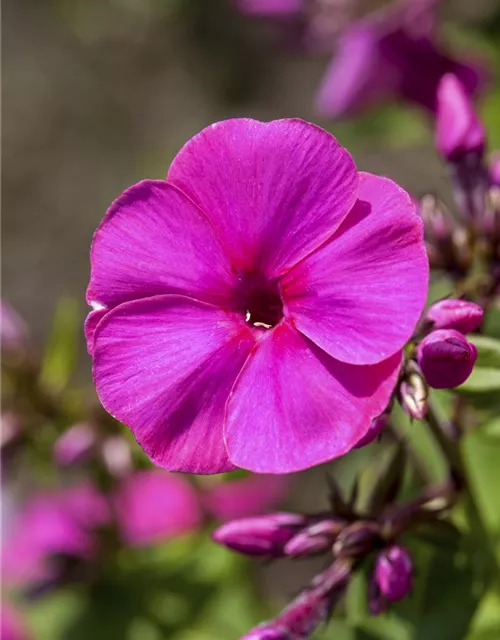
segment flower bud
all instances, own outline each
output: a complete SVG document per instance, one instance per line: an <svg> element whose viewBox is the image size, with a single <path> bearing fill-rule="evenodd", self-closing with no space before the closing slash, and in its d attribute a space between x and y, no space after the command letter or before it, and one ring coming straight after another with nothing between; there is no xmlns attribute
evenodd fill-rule
<svg viewBox="0 0 500 640"><path fill-rule="evenodd" d="M482 155L485 145L485 132L484 127L476 115L469 96L459 79L454 74L446 74L442 78L438 87L437 99L436 145L440 154L448 161L458 161L467 154L472 153Z"/></svg>
<svg viewBox="0 0 500 640"><path fill-rule="evenodd" d="M381 551L377 557L376 561L374 574L376 583L382 595L386 597L389 601L398 601L405 597L410 591L412 587L413 577L413 565L410 553L407 549L398 545L394 545Z"/></svg>
<svg viewBox="0 0 500 640"><path fill-rule="evenodd" d="M346 521L336 518L329 518L312 524L299 532L286 543L284 547L284 553L288 556L297 557L308 556L323 552L329 549L333 543L336 537L346 524Z"/></svg>
<svg viewBox="0 0 500 640"><path fill-rule="evenodd" d="M411 370L405 376L398 389L398 397L400 404L403 409L411 418L419 420L423 419L427 413L428 405L428 388L426 382L420 372L415 370Z"/></svg>
<svg viewBox="0 0 500 640"><path fill-rule="evenodd" d="M302 515L287 513L276 513L274 514L239 519L229 522L216 529L212 535L213 540L243 554L249 555L279 557L284 556L284 545L307 523Z"/></svg>
<svg viewBox="0 0 500 640"><path fill-rule="evenodd" d="M453 299L447 299L434 303L428 310L426 314L426 320L432 322L433 329L451 329L459 332L465 334L472 332L480 326L484 315L483 309L479 305L465 300Z"/></svg>
<svg viewBox="0 0 500 640"><path fill-rule="evenodd" d="M57 440L54 445L53 454L55 461L62 466L69 466L81 463L88 459L91 455L96 442L95 433L92 427L86 423L77 423L65 431Z"/></svg>
<svg viewBox="0 0 500 640"><path fill-rule="evenodd" d="M440 389L453 388L463 383L471 373L477 357L477 348L471 343L458 331L441 329L433 332L424 338L417 348L417 356L418 362L426 381L431 387Z"/></svg>
<svg viewBox="0 0 500 640"><path fill-rule="evenodd" d="M338 557L352 557L365 555L371 551L380 541L380 529L377 523L369 521L358 521L344 528L338 535L333 548L334 555Z"/></svg>

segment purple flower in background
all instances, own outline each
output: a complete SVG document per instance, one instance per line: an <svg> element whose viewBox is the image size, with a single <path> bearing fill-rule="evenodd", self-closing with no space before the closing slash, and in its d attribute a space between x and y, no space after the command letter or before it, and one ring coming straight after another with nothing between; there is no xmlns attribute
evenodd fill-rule
<svg viewBox="0 0 500 640"><path fill-rule="evenodd" d="M476 115L468 92L460 80L454 74L447 74L442 77L438 87L437 97L436 142L437 149L444 158L449 161L458 160L466 155L471 153L481 155L483 154L486 142L486 133L483 125Z"/></svg>
<svg viewBox="0 0 500 640"><path fill-rule="evenodd" d="M478 305L470 301L458 299L444 299L433 304L427 311L425 315L426 320L432 323L433 329L451 329L466 334L476 330L481 325L485 311Z"/></svg>
<svg viewBox="0 0 500 640"><path fill-rule="evenodd" d="M397 5L388 11L377 13L352 24L342 35L338 43L335 55L326 73L318 93L316 103L319 113L330 118L342 117L368 108L386 100L400 99L420 106L431 111L436 111L436 93L441 78L448 73L454 74L460 81L469 95L475 93L483 82L483 72L476 66L453 58L438 45L434 32L433 2L408 2Z"/></svg>
<svg viewBox="0 0 500 640"><path fill-rule="evenodd" d="M105 499L89 484L84 483L56 492L39 493L30 498L16 518L3 543L2 556L2 571L5 581L19 583L46 581L57 577L57 566L53 559L57 556L69 556L86 560L91 559L97 551L97 541L95 537L95 530L109 522L109 511Z"/></svg>
<svg viewBox="0 0 500 640"><path fill-rule="evenodd" d="M0 624L0 636L2 640L28 640L32 635L28 630L24 621L20 613L9 603L3 600L1 605Z"/></svg>
<svg viewBox="0 0 500 640"><path fill-rule="evenodd" d="M427 335L417 347L417 355L418 363L427 383L434 388L440 389L453 388L465 382L472 372L477 356L477 348L471 343L458 331L442 329L434 331Z"/></svg>
<svg viewBox="0 0 500 640"><path fill-rule="evenodd" d="M390 601L398 601L405 597L411 590L413 582L413 564L409 551L399 545L394 545L381 551L377 557L375 565L375 580L381 594Z"/></svg>
<svg viewBox="0 0 500 640"><path fill-rule="evenodd" d="M201 522L201 512L196 492L187 479L157 470L137 471L122 481L115 499L116 515L120 531L125 542L133 547L149 545L196 530Z"/></svg>
<svg viewBox="0 0 500 640"><path fill-rule="evenodd" d="M398 376L402 348L411 336L425 301L428 283L428 263L424 247L422 223L408 194L391 180L358 171L351 157L330 134L314 125L295 119L263 123L246 118L215 123L189 141L173 161L166 181L144 181L128 189L112 205L94 236L91 252L91 277L87 297L93 309L86 324L89 351L93 352L93 374L100 400L109 412L132 429L140 445L155 463L170 470L216 474L239 467L262 473L286 473L314 466L348 452L366 434L372 419L385 410Z"/></svg>
<svg viewBox="0 0 500 640"><path fill-rule="evenodd" d="M278 506L284 499L290 486L288 478L278 475L252 475L252 476L232 481L219 483L209 486L204 493L203 503L207 511L218 520L224 521L256 515L267 511Z"/></svg>

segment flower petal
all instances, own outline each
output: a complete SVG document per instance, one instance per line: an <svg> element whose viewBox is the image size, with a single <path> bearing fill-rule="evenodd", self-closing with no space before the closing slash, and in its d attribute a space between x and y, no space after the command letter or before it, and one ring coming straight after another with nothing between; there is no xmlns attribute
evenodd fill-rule
<svg viewBox="0 0 500 640"><path fill-rule="evenodd" d="M339 230L329 242L294 268L281 282L282 294L286 303L286 313L293 321L298 329L333 357L352 364L374 364L400 350L411 336L425 304L428 285L428 262L423 241L422 223L408 194L389 179L361 173L359 200Z"/></svg>
<svg viewBox="0 0 500 640"><path fill-rule="evenodd" d="M169 293L186 294L208 302L227 301L235 278L228 260L206 217L181 191L164 181L158 180L145 180L127 189L111 206L94 236L91 252L91 277L87 294L88 304L98 303L99 307L114 306L126 301Z"/></svg>
<svg viewBox="0 0 500 640"><path fill-rule="evenodd" d="M170 470L198 473L217 473L234 469L226 455L222 431L224 408L233 383L255 342L250 330L239 315L182 296L168 295L124 303L108 313L99 324L95 334L93 374L98 394L106 410L132 429L138 442L155 463Z"/></svg>
<svg viewBox="0 0 500 640"><path fill-rule="evenodd" d="M281 120L265 123L249 119L234 119L217 123L203 130L184 146L173 161L168 174L168 181L178 186L204 210L226 247L237 270L252 270L258 266L263 276L278 277L331 236L353 205L357 195L357 172L352 158L329 133L314 125L297 119Z"/></svg>
<svg viewBox="0 0 500 640"><path fill-rule="evenodd" d="M235 465L260 473L287 473L301 470L330 460L346 453L364 436L371 424L371 420L384 410L397 379L401 358L400 353L374 366L352 366L333 359L300 334L288 323L284 322L264 336L257 349L249 358L237 380L227 406L225 432L226 447L231 460Z"/></svg>

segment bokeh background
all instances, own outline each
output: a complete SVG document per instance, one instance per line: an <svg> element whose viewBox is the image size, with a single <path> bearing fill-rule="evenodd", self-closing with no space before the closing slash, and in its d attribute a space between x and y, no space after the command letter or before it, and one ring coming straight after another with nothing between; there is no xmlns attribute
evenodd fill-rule
<svg viewBox="0 0 500 640"><path fill-rule="evenodd" d="M92 234L110 202L126 187L142 178L163 178L171 160L183 143L207 124L232 116L249 116L264 120L295 116L318 123L332 131L353 154L360 168L392 177L416 195L435 191L447 199L446 171L433 148L432 120L415 106L392 102L339 122L318 117L314 109L314 96L331 54L303 48L298 40L285 38L277 22L254 19L237 11L231 0L3 0L3 38L2 295L27 323L32 349L42 355L53 331L55 310L59 307L59 331L68 332L77 345L67 383L76 387L92 402L90 358L86 355L81 328L86 312L84 297L89 271L88 253ZM125 638L146 640L158 638L234 638L279 607L321 566L321 561L265 566L250 564L210 544L205 531L154 546L125 560L135 571L124 569L118 584L104 585L90 600L84 588L60 588L19 604L35 638ZM488 129L491 148L500 147L500 3L496 0L450 0L439 7L443 41L459 56L473 54L487 62L491 79L480 99L480 110ZM326 507L325 468L289 479L281 504L308 511ZM47 458L40 475L17 464L6 482L15 505L3 516L7 529L18 499L35 485L56 483ZM331 467L347 486L364 459L364 452ZM383 3L366 1L356 5L355 16ZM137 451L139 466L148 467ZM333 627L325 636L336 637ZM146 611L155 610L153 621Z"/></svg>

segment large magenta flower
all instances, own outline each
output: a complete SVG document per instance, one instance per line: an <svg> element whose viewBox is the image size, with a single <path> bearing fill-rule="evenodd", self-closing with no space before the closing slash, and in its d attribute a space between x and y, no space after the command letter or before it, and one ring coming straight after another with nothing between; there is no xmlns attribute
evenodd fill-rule
<svg viewBox="0 0 500 640"><path fill-rule="evenodd" d="M168 469L200 473L216 473L241 467L258 472L284 473L306 468L345 454L365 435L372 419L384 410L397 378L403 344L410 338L426 299L428 268L421 222L407 193L389 179L358 172L351 157L327 131L296 119L262 123L245 118L215 123L190 140L173 161L166 181L144 181L130 188L113 203L95 235L91 252L91 276L87 299L94 308L85 325L97 391L106 410L129 426L152 461Z"/></svg>

